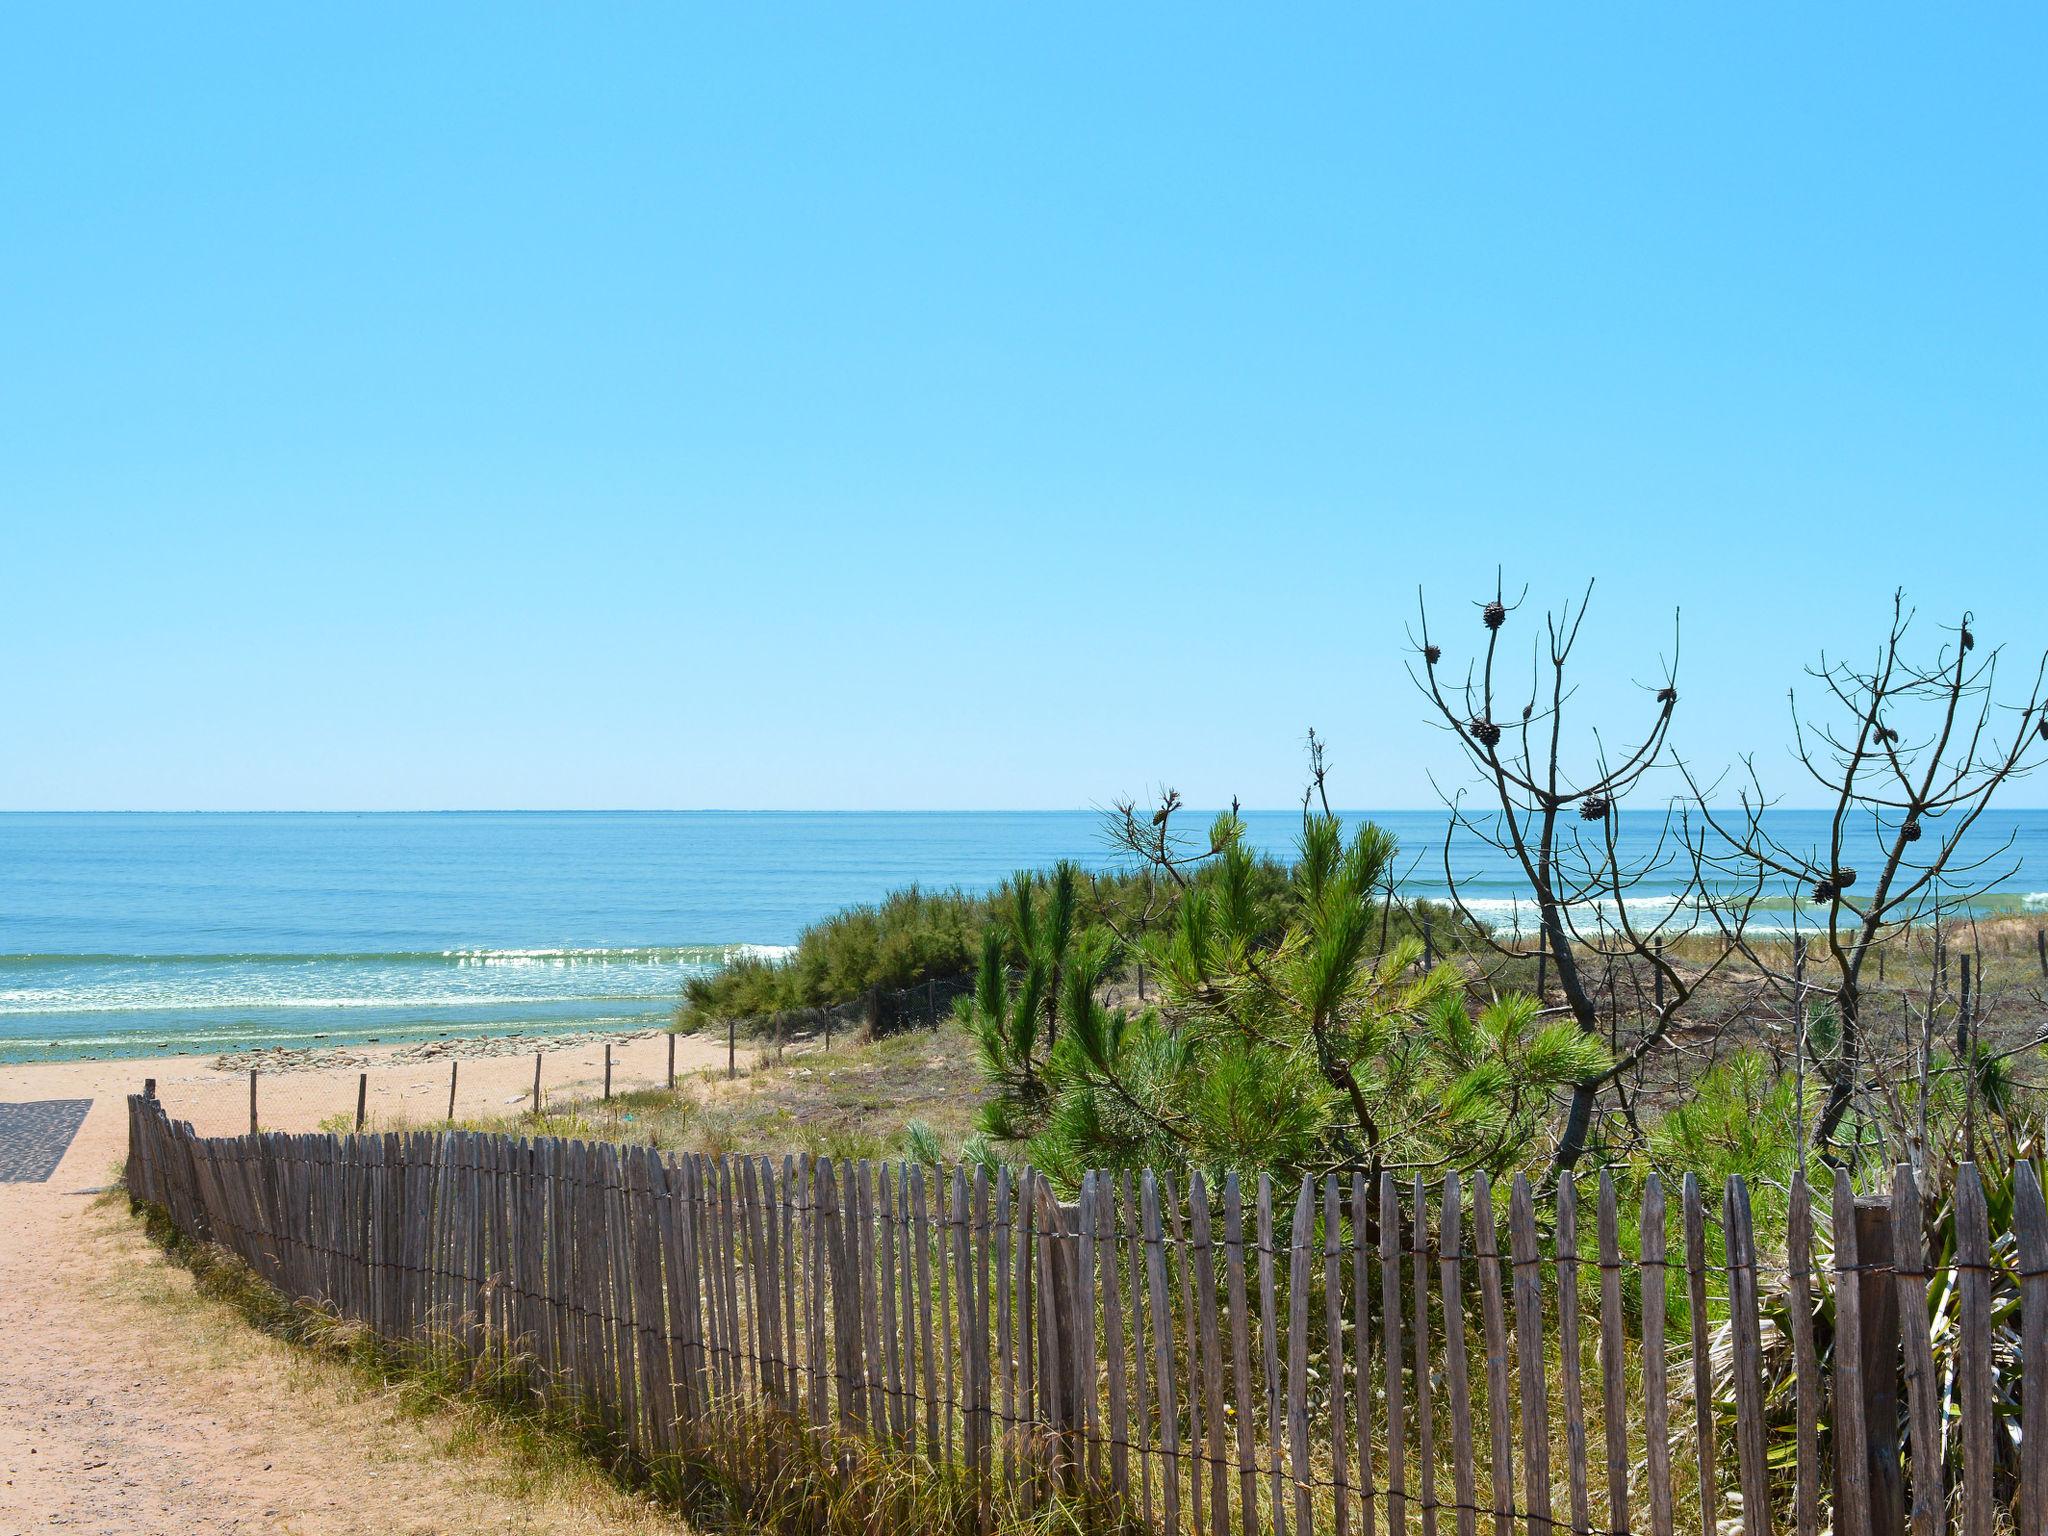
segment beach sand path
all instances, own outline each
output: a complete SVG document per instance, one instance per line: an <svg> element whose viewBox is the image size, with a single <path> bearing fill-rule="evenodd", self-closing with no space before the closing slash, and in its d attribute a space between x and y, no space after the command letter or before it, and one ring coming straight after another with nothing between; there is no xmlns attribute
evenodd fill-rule
<svg viewBox="0 0 2048 1536"><path fill-rule="evenodd" d="M272 1340L194 1292L189 1278L147 1242L121 1202L99 1197L123 1154L128 1079L144 1069L164 1076L171 1063L79 1063L0 1070L0 1098L16 1101L92 1098L84 1123L48 1181L0 1184L0 1532L81 1532L104 1536L284 1534L288 1536L466 1536L470 1533L676 1532L676 1519L583 1480L540 1480L505 1447L460 1439L453 1418L414 1417L341 1366ZM529 1058L477 1061L473 1091L481 1102L502 1096L532 1066ZM692 1067L708 1063L709 1044L688 1054ZM446 1065L428 1063L420 1071L445 1079Z"/></svg>

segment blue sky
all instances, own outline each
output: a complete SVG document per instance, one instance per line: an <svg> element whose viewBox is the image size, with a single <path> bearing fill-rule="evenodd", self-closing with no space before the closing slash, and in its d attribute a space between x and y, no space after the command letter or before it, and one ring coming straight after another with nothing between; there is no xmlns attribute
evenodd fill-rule
<svg viewBox="0 0 2048 1536"><path fill-rule="evenodd" d="M2027 653L2048 644L2038 543L2048 466L2044 33L2039 10L1560 7L459 7L18 9L0 27L0 807L1075 806L1170 781L1197 803L1292 801L1306 725L1329 737L1347 804L1425 806L1452 753L1425 725L1400 661L1418 583L1463 627L1497 563L1544 601L1602 582L1585 643L1588 707L1618 712L1686 616L1679 743L1697 760L1784 762L1784 692L1817 649L1873 643L1893 585Z"/></svg>

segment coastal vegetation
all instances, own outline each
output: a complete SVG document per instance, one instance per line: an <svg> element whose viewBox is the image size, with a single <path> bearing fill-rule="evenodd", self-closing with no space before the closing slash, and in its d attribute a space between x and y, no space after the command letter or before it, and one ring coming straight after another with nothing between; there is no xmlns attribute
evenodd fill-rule
<svg viewBox="0 0 2048 1536"><path fill-rule="evenodd" d="M1632 1179L1653 1167L1712 1178L1826 1156L1867 1166L1972 1155L2033 1110L2043 1032L2016 944L1971 903L2009 871L2008 851L1965 838L1997 791L2035 766L2048 730L2040 668L2013 694L1997 688L1997 649L1980 649L1969 616L1923 645L1901 598L1869 666L1817 665L1825 709L1794 717L1793 760L1831 796L1821 844L1796 849L1772 838L1759 774L1742 758L1732 792L1677 754L1678 646L1642 688L1642 719L1632 733L1576 719L1574 669L1591 593L1541 620L1527 661L1507 651L1524 606L1499 588L1476 607L1476 652L1458 667L1424 609L1410 671L1466 769L1447 794L1448 824L1500 851L1525 878L1526 918L1501 927L1471 906L1445 843L1446 906L1405 900L1390 835L1332 813L1325 746L1313 731L1292 858L1255 851L1236 808L1190 830L1180 795L1114 803L1102 820L1113 871L1024 871L990 894L909 890L817 923L786 960L747 962L691 986L684 1020L738 1019L783 1031L812 1011L922 984L947 986L942 1056L965 1044L980 1083L972 1130L935 1149L982 1163L1027 1162L1071 1188L1086 1167L1300 1175L1334 1171L1558 1172L1590 1163ZM1631 844L1616 829L1632 801L1648 801L1662 832ZM1847 851L1875 845L1878 867L1852 870Z"/></svg>

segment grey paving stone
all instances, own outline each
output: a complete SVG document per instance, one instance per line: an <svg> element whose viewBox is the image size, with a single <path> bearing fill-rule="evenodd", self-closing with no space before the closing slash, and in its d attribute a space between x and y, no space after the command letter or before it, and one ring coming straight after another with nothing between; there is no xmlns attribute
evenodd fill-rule
<svg viewBox="0 0 2048 1536"><path fill-rule="evenodd" d="M66 1099L0 1104L0 1182L42 1182L50 1179L94 1102L89 1099Z"/></svg>

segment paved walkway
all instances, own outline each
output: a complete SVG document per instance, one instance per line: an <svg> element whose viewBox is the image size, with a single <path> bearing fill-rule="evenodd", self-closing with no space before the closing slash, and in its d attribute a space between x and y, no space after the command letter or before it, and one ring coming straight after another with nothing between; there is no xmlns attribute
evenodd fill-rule
<svg viewBox="0 0 2048 1536"><path fill-rule="evenodd" d="M56 1170L94 1103L89 1099L58 1099L21 1103L0 1103L0 1182L45 1182Z"/></svg>

